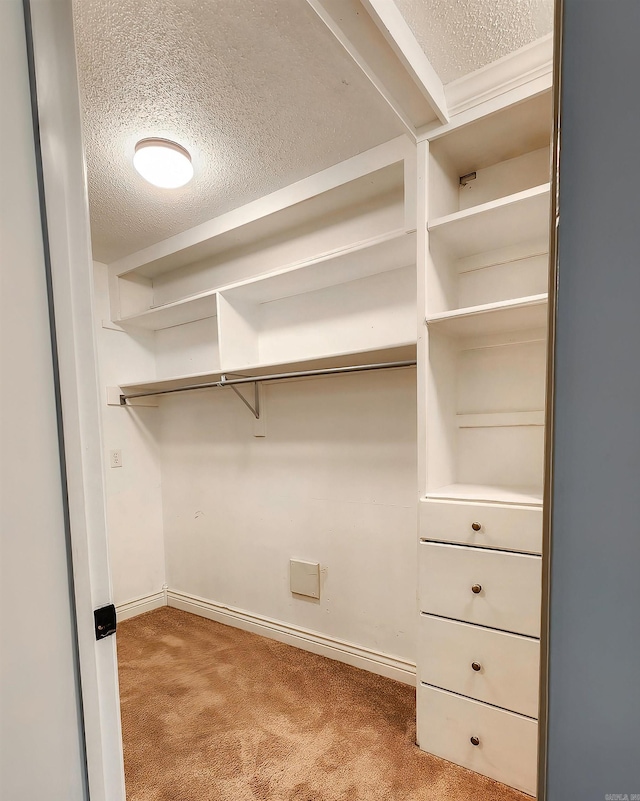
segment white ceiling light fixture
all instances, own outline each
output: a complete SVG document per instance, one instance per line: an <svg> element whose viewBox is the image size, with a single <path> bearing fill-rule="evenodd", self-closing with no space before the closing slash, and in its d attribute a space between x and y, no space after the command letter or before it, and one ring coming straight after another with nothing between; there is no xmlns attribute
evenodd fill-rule
<svg viewBox="0 0 640 801"><path fill-rule="evenodd" d="M194 171L189 152L184 148L176 143L169 140L158 138L146 138L136 144L133 160L134 167L144 179L155 186L162 188L176 188L186 185L193 177Z"/></svg>

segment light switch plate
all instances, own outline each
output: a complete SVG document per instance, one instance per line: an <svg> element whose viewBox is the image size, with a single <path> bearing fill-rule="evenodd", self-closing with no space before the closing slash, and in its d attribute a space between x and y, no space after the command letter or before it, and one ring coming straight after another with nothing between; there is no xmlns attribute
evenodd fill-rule
<svg viewBox="0 0 640 801"><path fill-rule="evenodd" d="M290 562L290 589L292 593L318 599L320 598L320 567L319 563L291 559Z"/></svg>

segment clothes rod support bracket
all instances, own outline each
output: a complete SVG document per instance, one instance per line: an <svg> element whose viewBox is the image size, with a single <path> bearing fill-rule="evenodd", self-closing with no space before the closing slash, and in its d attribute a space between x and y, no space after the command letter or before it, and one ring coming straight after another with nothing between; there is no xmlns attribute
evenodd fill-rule
<svg viewBox="0 0 640 801"><path fill-rule="evenodd" d="M258 381L252 382L254 387L254 406L250 403L233 383L227 383L225 374L221 376L220 386L229 386L237 396L253 414L257 421L260 419L260 399Z"/></svg>

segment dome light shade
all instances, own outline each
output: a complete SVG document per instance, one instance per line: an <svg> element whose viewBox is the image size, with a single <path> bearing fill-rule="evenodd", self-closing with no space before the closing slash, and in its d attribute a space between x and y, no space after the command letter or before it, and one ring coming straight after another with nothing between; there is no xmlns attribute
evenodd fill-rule
<svg viewBox="0 0 640 801"><path fill-rule="evenodd" d="M155 186L163 188L177 188L185 185L192 179L194 172L191 157L187 150L176 143L168 140L157 138L150 138L139 141L136 145L133 160L134 167L144 179Z"/></svg>

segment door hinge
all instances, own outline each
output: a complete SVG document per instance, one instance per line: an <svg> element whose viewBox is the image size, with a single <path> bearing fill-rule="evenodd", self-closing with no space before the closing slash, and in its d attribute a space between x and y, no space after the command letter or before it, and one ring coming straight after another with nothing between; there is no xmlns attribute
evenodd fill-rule
<svg viewBox="0 0 640 801"><path fill-rule="evenodd" d="M112 604L94 610L94 616L96 640L102 639L116 632L116 610L114 605Z"/></svg>

